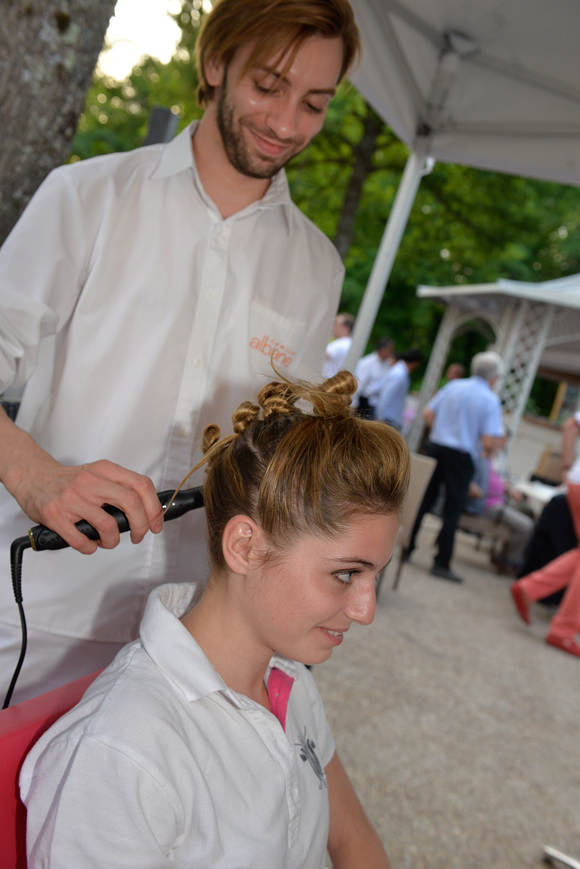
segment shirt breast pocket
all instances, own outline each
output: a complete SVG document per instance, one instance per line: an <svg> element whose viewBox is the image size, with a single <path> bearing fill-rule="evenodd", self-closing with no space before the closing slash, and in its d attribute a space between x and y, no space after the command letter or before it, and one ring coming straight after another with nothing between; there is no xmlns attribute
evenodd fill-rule
<svg viewBox="0 0 580 869"><path fill-rule="evenodd" d="M256 301L252 301L250 312L250 344L252 365L258 370L263 371L266 366L270 369L272 364L282 373L295 370L300 363L305 350L304 344L306 332L306 322L288 318L281 315Z"/></svg>

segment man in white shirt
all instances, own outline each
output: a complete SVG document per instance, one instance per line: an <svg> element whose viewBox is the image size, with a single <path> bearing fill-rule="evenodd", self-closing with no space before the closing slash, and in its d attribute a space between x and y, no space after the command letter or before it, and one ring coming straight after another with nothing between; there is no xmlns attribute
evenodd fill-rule
<svg viewBox="0 0 580 869"><path fill-rule="evenodd" d="M394 345L392 339L388 337L383 337L376 340L375 351L359 360L355 368L355 376L357 380L357 391L353 397L352 405L358 409L360 415L370 419L375 419L375 406L378 395L375 391L376 383L380 384L394 361L393 355Z"/></svg>
<svg viewBox="0 0 580 869"><path fill-rule="evenodd" d="M204 579L202 567L195 577L190 564L204 564L203 515L194 513L154 537L164 527L156 490L171 489L198 459L202 428L211 421L228 431L231 411L244 399L252 397L270 374L272 361L280 371L309 376L321 366L324 343L340 294L344 269L333 246L291 203L283 166L320 131L331 98L358 53L358 33L347 0L308 0L298 9L290 0L245 0L245 15L240 15L240 0L221 0L207 18L198 40L199 98L206 114L166 146L153 146L61 167L49 175L0 251L0 390L29 381L16 426L0 413L0 478L6 490L0 500L0 555L7 567L9 541L26 533L31 521L53 527L77 552L70 550L25 559L24 593L30 630L29 656L21 677L19 700L105 665L123 644L135 637L148 591L165 580ZM19 640L18 619L7 576L0 586L0 660L7 675L16 663ZM120 538L115 521L100 508L111 503L127 513L136 550ZM99 549L73 526L82 517L100 533ZM93 554L86 562L77 553Z"/></svg>
<svg viewBox="0 0 580 869"><path fill-rule="evenodd" d="M353 315L346 313L339 313L336 317L332 329L332 334L333 340L327 345L324 365L322 371L324 379L327 379L333 376L344 367L344 364L352 343L351 332L354 327L355 319Z"/></svg>

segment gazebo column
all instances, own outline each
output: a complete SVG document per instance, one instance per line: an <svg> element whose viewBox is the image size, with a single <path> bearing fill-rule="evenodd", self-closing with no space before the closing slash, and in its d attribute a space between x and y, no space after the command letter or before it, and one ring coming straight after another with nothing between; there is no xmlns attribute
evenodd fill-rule
<svg viewBox="0 0 580 869"><path fill-rule="evenodd" d="M436 391L438 386L449 351L452 338L461 317L461 310L457 304L453 303L448 306L442 319L430 357L420 392L416 418L412 424L407 437L409 447L413 452L419 448L425 425L422 415L422 410Z"/></svg>
<svg viewBox="0 0 580 869"><path fill-rule="evenodd" d="M510 299L504 306L500 317L498 326L496 330L496 340L493 349L501 356L504 361L511 357L514 342L516 335L516 329L514 324L518 314L519 308L519 304L516 300ZM501 381L496 387L496 392L500 390L505 378L505 371Z"/></svg>
<svg viewBox="0 0 580 869"><path fill-rule="evenodd" d="M506 368L503 378L497 389L502 403L504 413L510 413L510 425L512 432L516 431L524 411L550 329L554 312L554 306L539 302L523 301L518 307L510 325L509 335L502 349Z"/></svg>

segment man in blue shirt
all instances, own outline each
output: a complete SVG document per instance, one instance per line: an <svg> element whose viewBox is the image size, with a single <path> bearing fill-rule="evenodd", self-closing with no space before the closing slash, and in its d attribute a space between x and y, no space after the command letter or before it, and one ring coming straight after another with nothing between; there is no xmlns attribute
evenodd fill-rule
<svg viewBox="0 0 580 869"><path fill-rule="evenodd" d="M443 510L443 525L437 541L438 549L431 572L435 576L457 582L463 581L450 567L455 533L477 460L483 449L492 450L503 433L500 401L491 389L503 371L503 361L497 353L490 351L474 355L471 365L472 377L450 381L432 398L423 412L426 423L432 428L427 448L427 453L438 461L417 516L411 537L408 554L412 552L423 517L434 506L441 484L445 485L445 498Z"/></svg>
<svg viewBox="0 0 580 869"><path fill-rule="evenodd" d="M415 348L410 348L403 354L396 363L389 368L381 385L376 410L377 418L394 426L400 430L403 423L403 413L411 382L410 375L420 364L422 360L422 352Z"/></svg>

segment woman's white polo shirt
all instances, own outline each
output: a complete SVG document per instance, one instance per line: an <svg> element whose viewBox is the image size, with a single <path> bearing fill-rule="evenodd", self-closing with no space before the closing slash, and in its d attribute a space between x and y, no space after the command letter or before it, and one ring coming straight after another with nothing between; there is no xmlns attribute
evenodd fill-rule
<svg viewBox="0 0 580 869"><path fill-rule="evenodd" d="M198 589L190 583L161 586L151 593L141 627L141 639L125 647L87 692L79 705L61 719L38 741L24 762L20 779L21 795L28 809L29 867L102 867L108 869L159 869L182 866L191 869L320 869L325 865L329 815L327 786L323 770L334 755L334 743L313 677L305 667L275 655L269 664L294 679L286 712L286 732L272 712L228 688L179 619L189 609Z"/></svg>

